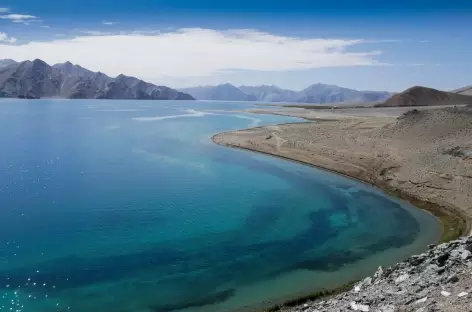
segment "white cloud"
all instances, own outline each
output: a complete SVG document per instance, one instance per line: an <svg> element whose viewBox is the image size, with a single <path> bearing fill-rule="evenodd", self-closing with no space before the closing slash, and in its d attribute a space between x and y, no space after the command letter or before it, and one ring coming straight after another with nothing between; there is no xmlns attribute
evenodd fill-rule
<svg viewBox="0 0 472 312"><path fill-rule="evenodd" d="M26 25L30 25L30 22L42 22L36 18L38 17L32 15L18 14L9 14L7 15L2 15L1 14L0 19L9 20L13 22L14 23L22 23Z"/></svg>
<svg viewBox="0 0 472 312"><path fill-rule="evenodd" d="M409 63L411 64L407 64L407 66L415 67L428 66L441 66L441 64L437 63Z"/></svg>
<svg viewBox="0 0 472 312"><path fill-rule="evenodd" d="M121 31L120 34L128 34L145 35L157 35L162 33L162 31L160 30L136 30L134 31L129 32L123 31Z"/></svg>
<svg viewBox="0 0 472 312"><path fill-rule="evenodd" d="M123 73L157 83L167 79L210 76L233 70L268 71L279 71L333 67L376 65L383 64L375 59L382 52L378 51L350 52L347 48L364 43L360 40L301 38L282 36L251 30L239 30L221 31L195 28L197 29L182 29L165 33L128 33L104 35L83 35L73 38L56 39L48 42L35 41L14 46L1 46L0 59L12 58L25 60L39 58L51 64L70 61L95 71L100 71L114 76Z"/></svg>
<svg viewBox="0 0 472 312"><path fill-rule="evenodd" d="M376 40L366 40L363 42L370 43L400 43L404 42L404 40L398 39L380 39Z"/></svg>
<svg viewBox="0 0 472 312"><path fill-rule="evenodd" d="M4 15L0 16L0 19L5 19L14 21L21 20L36 19L36 16L20 14L7 14L9 15Z"/></svg>
<svg viewBox="0 0 472 312"><path fill-rule="evenodd" d="M118 22L108 21L102 21L102 24L105 25L110 26L118 24Z"/></svg>
<svg viewBox="0 0 472 312"><path fill-rule="evenodd" d="M9 12L9 8L0 7L0 13L8 13Z"/></svg>
<svg viewBox="0 0 472 312"><path fill-rule="evenodd" d="M99 31L95 30L84 30L79 32L81 32L81 33L92 36L97 36L112 35L112 33L108 32Z"/></svg>
<svg viewBox="0 0 472 312"><path fill-rule="evenodd" d="M18 40L17 39L13 37L9 37L6 33L0 32L0 45L3 42L10 43L14 43Z"/></svg>
<svg viewBox="0 0 472 312"><path fill-rule="evenodd" d="M47 29L52 28L50 26L46 25L40 25L41 28L43 28Z"/></svg>

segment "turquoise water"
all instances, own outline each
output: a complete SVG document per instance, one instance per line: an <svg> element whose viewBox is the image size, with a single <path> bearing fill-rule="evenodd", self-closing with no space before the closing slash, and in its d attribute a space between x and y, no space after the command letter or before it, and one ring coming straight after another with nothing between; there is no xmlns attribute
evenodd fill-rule
<svg viewBox="0 0 472 312"><path fill-rule="evenodd" d="M211 136L219 132L261 125L300 121L294 118L278 116L252 115L222 110L248 108L248 104L191 102L133 101L1 100L0 108L0 311L44 312L48 311L155 312L182 311L190 312L235 311L252 310L327 287L335 286L370 273L379 265L391 264L423 249L438 238L441 228L432 216L408 205L385 196L382 192L357 182L303 165L262 155L218 146L212 143Z"/></svg>

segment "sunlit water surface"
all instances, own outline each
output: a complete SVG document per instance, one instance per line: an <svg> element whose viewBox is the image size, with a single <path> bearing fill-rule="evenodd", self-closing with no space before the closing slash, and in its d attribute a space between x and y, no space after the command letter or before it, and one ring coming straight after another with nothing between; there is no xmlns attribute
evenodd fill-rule
<svg viewBox="0 0 472 312"><path fill-rule="evenodd" d="M248 108L249 104L190 102L129 101L1 100L0 109L0 311L47 312L51 311L150 312L184 311L188 312L241 311L255 309L321 289L335 286L371 273L379 265L393 263L423 249L438 238L440 226L431 215L388 197L377 190L357 182L303 165L258 154L217 146L210 141L213 134L236 129L301 120L279 116L253 115L225 110Z"/></svg>

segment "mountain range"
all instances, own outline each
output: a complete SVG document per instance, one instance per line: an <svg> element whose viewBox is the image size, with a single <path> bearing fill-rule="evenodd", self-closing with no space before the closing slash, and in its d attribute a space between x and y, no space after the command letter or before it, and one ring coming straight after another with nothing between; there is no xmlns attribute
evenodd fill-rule
<svg viewBox="0 0 472 312"><path fill-rule="evenodd" d="M128 76L122 75L112 78L100 72L93 72L78 65L74 65L69 62L58 64L51 66L41 60L37 59L33 61L16 62L12 60L0 60L0 97L31 98L54 97L77 99L134 99L157 100L195 100L191 95L163 86L159 86Z"/></svg>
<svg viewBox="0 0 472 312"><path fill-rule="evenodd" d="M305 103L320 104L343 103L369 103L382 102L391 97L393 93L382 91L360 91L337 86L318 83L311 86L301 91L295 91L267 85L257 86L243 86L237 87L230 84L223 84L215 86L206 86L180 89L180 91L188 93L198 100L246 101L280 102L291 103Z"/></svg>
<svg viewBox="0 0 472 312"><path fill-rule="evenodd" d="M472 86L464 87L450 92L446 92L424 87L413 87L401 93L395 94L383 91L361 91L337 86L318 83L310 86L302 91L295 91L271 85L237 87L228 83L215 86L208 86L188 88L177 90L162 86L158 86L133 77L126 76L122 74L114 78L110 77L103 73L91 71L83 67L67 62L51 66L41 60L19 62L9 59L0 60L0 97L38 98L45 97L55 97L77 99L138 99L161 100L196 100L235 101L251 101L293 103L326 104L341 103L349 104L358 103L375 103L379 106L403 106L436 105L463 103L471 103Z"/></svg>

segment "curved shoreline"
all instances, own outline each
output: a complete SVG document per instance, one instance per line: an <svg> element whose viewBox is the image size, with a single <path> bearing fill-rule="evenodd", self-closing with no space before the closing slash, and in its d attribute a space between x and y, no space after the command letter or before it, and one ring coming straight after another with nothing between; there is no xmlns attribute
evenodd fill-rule
<svg viewBox="0 0 472 312"><path fill-rule="evenodd" d="M431 214L437 218L442 228L441 238L439 242L447 242L469 234L472 228L472 220L460 208L442 205L419 198L414 195L389 185L384 181L376 179L367 179L360 174L358 175L325 166L321 164L274 153L269 152L254 148L242 146L215 140L222 135L231 134L235 132L268 127L266 126L261 126L243 130L230 131L218 133L211 137L212 141L217 145L229 147L247 151L254 152L273 157L279 158L309 166L343 176L374 187L379 189L391 196L408 202L415 207ZM301 123L283 123L275 126L286 125L299 124Z"/></svg>
<svg viewBox="0 0 472 312"><path fill-rule="evenodd" d="M392 187L385 181L377 179L373 176L367 177L361 173L356 174L326 166L321 163L317 163L315 157L308 159L300 159L296 157L291 157L278 153L247 146L243 146L219 139L221 136L230 135L235 132L242 132L254 129L263 129L268 126L261 126L255 128L224 132L213 135L211 138L215 144L261 154L303 164L349 178L376 188L395 198L408 202L415 207L433 215L440 223L442 232L439 242L444 243L458 238L469 233L471 226L471 220L468 215L456 207L442 205L422 199L401 189ZM300 307L306 306L307 301L311 303L326 297L331 297L351 290L356 281L351 281L332 289L323 289L310 295L296 298L283 302L263 311L267 312L284 311L299 311ZM286 123L287 126L299 124L300 123ZM272 127L282 126L281 124Z"/></svg>

